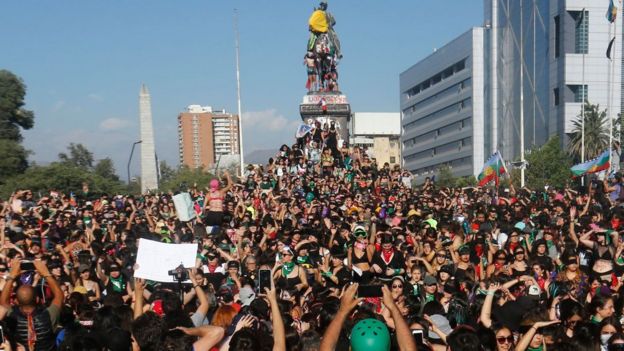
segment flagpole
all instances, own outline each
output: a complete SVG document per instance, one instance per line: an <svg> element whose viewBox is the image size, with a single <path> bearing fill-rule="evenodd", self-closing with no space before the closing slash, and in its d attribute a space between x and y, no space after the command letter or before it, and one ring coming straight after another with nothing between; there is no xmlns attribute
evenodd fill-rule
<svg viewBox="0 0 624 351"><path fill-rule="evenodd" d="M238 13L237 9L234 9L234 24L235 38L236 60L236 72L237 94L238 129L239 145L240 167L240 176L243 177L244 171L244 165L243 132L243 125L241 101L240 73L240 61L239 57L240 55L239 42L238 19Z"/></svg>
<svg viewBox="0 0 624 351"><path fill-rule="evenodd" d="M608 87L608 105L609 127L608 134L609 132L609 169L607 173L608 175L610 173L612 166L612 151L613 135L612 131L613 127L613 84L614 78L612 77L615 72L615 57L617 41L617 25L618 15L617 13L615 19L609 26L609 39L611 39L611 32L613 31L614 38L613 39L613 47L610 49L613 50L613 54L611 55L609 68ZM619 5L616 12L619 12Z"/></svg>
<svg viewBox="0 0 624 351"><path fill-rule="evenodd" d="M582 126L581 141L581 163L585 163L585 107L586 101L585 94L586 96L585 81L585 61L586 51L584 48L582 56L582 77L583 99L581 109L581 122ZM580 24L583 28L584 32L583 33L584 37L587 34L584 26L582 25L585 20L585 8L583 8L582 13L582 20ZM581 177L581 185L584 186L584 177Z"/></svg>
<svg viewBox="0 0 624 351"><path fill-rule="evenodd" d="M523 21L523 6L524 0L520 0L520 68L520 150L520 154L522 166L521 167L521 188L525 186L525 151L524 128L525 130L524 121L524 54L524 44Z"/></svg>

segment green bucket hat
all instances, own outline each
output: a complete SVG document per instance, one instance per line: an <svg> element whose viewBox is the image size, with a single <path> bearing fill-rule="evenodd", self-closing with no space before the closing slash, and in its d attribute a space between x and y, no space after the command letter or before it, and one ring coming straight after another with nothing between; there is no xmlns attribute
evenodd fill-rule
<svg viewBox="0 0 624 351"><path fill-rule="evenodd" d="M386 325L382 322L376 319L370 318L359 321L352 329L350 338L351 348L352 351L389 351L391 345L390 334Z"/></svg>

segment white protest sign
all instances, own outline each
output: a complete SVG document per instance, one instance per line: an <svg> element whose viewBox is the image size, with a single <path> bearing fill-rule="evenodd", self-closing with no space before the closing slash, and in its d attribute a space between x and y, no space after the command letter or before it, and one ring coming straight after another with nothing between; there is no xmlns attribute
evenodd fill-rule
<svg viewBox="0 0 624 351"><path fill-rule="evenodd" d="M180 193L172 197L177 215L180 221L185 222L192 220L196 215L194 209L193 202L189 194L190 193Z"/></svg>
<svg viewBox="0 0 624 351"><path fill-rule="evenodd" d="M168 244L144 239L140 239L138 249L136 263L138 266L134 274L135 277L161 282L174 282L173 276L167 275L169 271L174 269L181 264L187 268L191 268L195 266L197 249L197 244Z"/></svg>

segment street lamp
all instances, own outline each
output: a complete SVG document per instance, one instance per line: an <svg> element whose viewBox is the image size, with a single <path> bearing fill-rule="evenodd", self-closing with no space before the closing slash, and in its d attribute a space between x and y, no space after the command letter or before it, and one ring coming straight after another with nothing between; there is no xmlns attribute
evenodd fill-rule
<svg viewBox="0 0 624 351"><path fill-rule="evenodd" d="M130 185L130 166L134 151L136 145L142 143L142 140L141 140L134 142L132 145L131 151L128 162L127 167L127 173L128 181L128 185Z"/></svg>

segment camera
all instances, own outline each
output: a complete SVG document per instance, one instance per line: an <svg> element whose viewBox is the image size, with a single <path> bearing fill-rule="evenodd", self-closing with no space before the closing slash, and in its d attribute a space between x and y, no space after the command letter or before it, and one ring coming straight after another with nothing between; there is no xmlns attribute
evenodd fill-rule
<svg viewBox="0 0 624 351"><path fill-rule="evenodd" d="M183 282L189 279L189 274L182 264L179 265L179 266L172 270L168 270L168 275L173 277L174 280L178 282Z"/></svg>

